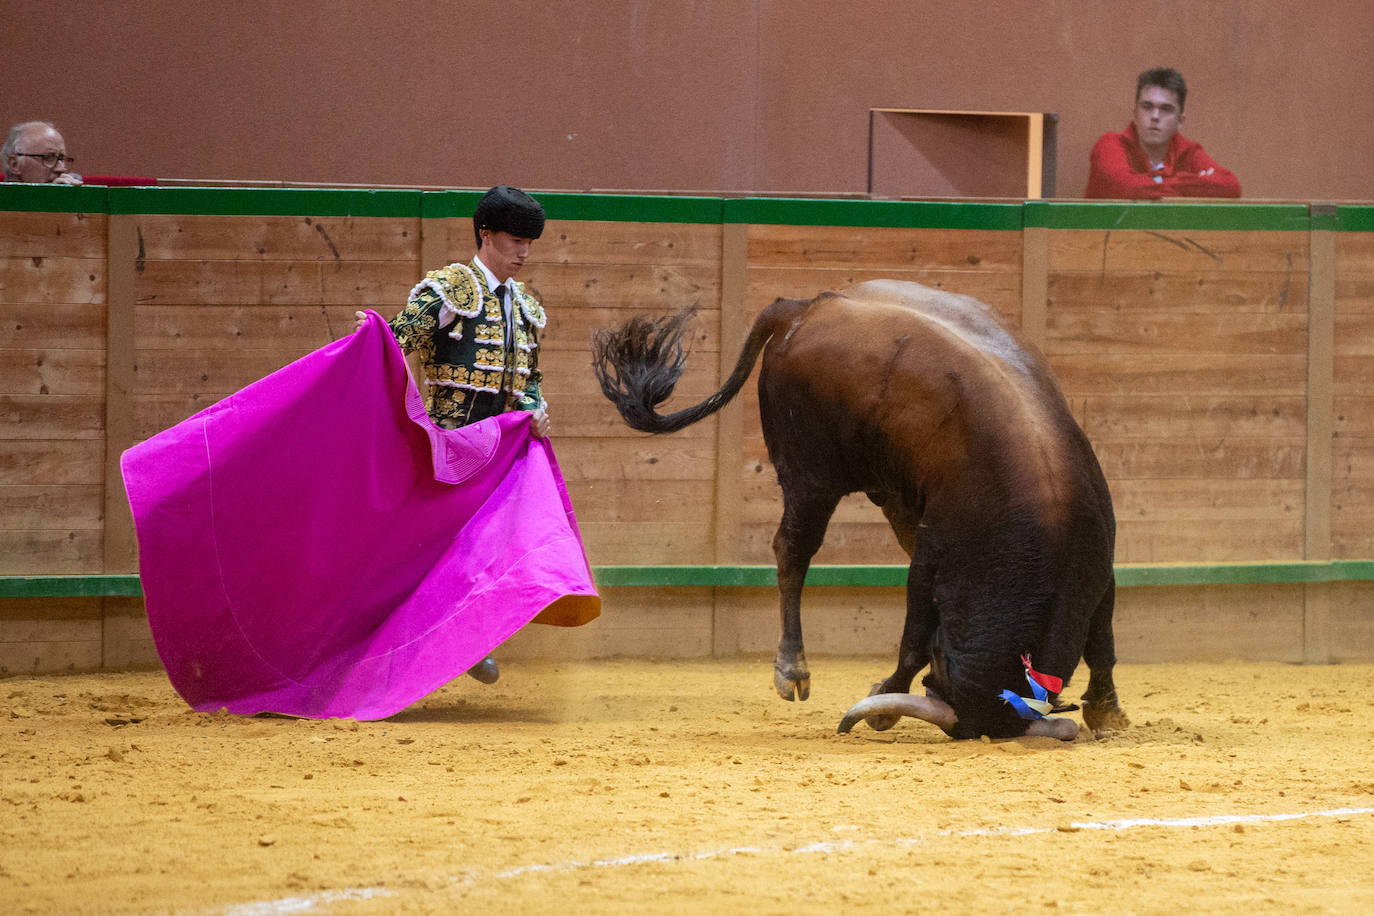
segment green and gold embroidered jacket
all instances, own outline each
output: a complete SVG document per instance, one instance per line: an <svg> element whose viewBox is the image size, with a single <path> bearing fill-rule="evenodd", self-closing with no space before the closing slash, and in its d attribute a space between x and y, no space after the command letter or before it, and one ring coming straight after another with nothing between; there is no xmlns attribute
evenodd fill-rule
<svg viewBox="0 0 1374 916"><path fill-rule="evenodd" d="M480 266L456 263L431 271L412 289L405 308L389 324L402 350L420 354L425 365L424 394L429 415L440 427L457 428L512 409L534 410L544 406L541 390L542 376L538 367L538 334L547 321L542 305L518 282L513 283L511 345L507 347L507 325L501 302L488 290Z"/></svg>

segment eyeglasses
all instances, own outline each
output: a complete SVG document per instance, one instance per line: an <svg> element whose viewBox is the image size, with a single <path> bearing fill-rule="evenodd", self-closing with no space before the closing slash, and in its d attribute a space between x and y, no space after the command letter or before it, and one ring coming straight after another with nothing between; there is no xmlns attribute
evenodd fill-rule
<svg viewBox="0 0 1374 916"><path fill-rule="evenodd" d="M49 152L41 154L19 153L13 153L17 156L22 156L40 159L44 165L50 168L56 165L60 162L65 163L68 167L74 165L75 158L62 153Z"/></svg>

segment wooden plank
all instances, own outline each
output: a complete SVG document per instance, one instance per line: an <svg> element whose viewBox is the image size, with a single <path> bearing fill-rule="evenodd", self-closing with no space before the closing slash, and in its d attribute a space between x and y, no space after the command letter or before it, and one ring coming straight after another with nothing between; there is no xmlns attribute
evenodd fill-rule
<svg viewBox="0 0 1374 916"><path fill-rule="evenodd" d="M1334 320L1337 331L1335 346L1335 351L1338 357L1352 358L1357 357L1374 357L1374 341L1369 338L1374 332L1374 313L1369 314L1347 310L1345 304L1337 303L1337 310Z"/></svg>
<svg viewBox="0 0 1374 916"><path fill-rule="evenodd" d="M618 313L618 321L637 313L663 314L694 306L707 310L717 309L720 298L721 274L718 266L646 264L598 266L592 269L580 264L529 265L520 277L540 299L552 316L574 308L608 310Z"/></svg>
<svg viewBox="0 0 1374 916"><path fill-rule="evenodd" d="M1374 276L1345 273L1344 267L1338 267L1335 285L1335 295L1339 310L1344 314L1352 314L1367 315L1374 312Z"/></svg>
<svg viewBox="0 0 1374 916"><path fill-rule="evenodd" d="M11 304L70 304L103 305L105 291L105 261L103 257L79 258L61 258L49 256L0 257L0 299L7 307Z"/></svg>
<svg viewBox="0 0 1374 916"><path fill-rule="evenodd" d="M1300 523L1304 514L1305 483L1304 479L1222 479L1207 477L1192 479L1180 478L1158 479L1118 479L1111 482L1110 487L1115 511L1119 521L1181 522L1188 521L1259 521L1286 524Z"/></svg>
<svg viewBox="0 0 1374 916"><path fill-rule="evenodd" d="M1338 292L1343 281L1350 281L1362 284L1374 279L1374 233L1366 232L1336 232L1334 241Z"/></svg>
<svg viewBox="0 0 1374 916"><path fill-rule="evenodd" d="M58 599L7 599L0 602L0 675L46 673L74 669L91 669L101 665L101 599L85 598Z"/></svg>
<svg viewBox="0 0 1374 916"><path fill-rule="evenodd" d="M951 268L1007 273L1019 276L1021 268L1021 238L1019 233L993 230L763 225L750 225L748 258L751 269L778 267L827 267L845 269L898 269L909 270Z"/></svg>
<svg viewBox="0 0 1374 916"><path fill-rule="evenodd" d="M803 267L761 268L750 265L748 303L755 313L777 298L809 299L824 291L840 289L861 282L877 279L892 279L919 283L929 287L972 297L996 309L1016 323L1020 317L1022 293L1019 274L1006 272L879 268L863 269L851 267Z"/></svg>
<svg viewBox="0 0 1374 916"><path fill-rule="evenodd" d="M104 449L103 438L83 439L0 439L0 486L43 486L100 484L103 473Z"/></svg>
<svg viewBox="0 0 1374 916"><path fill-rule="evenodd" d="M555 433L551 438L563 474L568 481L633 479L674 481L679 480L714 481L715 444L713 438L691 438L679 433L668 438L644 436L614 440L597 437L579 437Z"/></svg>
<svg viewBox="0 0 1374 916"><path fill-rule="evenodd" d="M701 589L654 588L648 595L641 589L602 588L603 611L601 617L586 626L571 628L525 626L501 647L501 658L601 658L615 656L676 658L710 655L712 649L712 603L709 591Z"/></svg>
<svg viewBox="0 0 1374 916"><path fill-rule="evenodd" d="M711 526L713 519L713 487L709 482L700 480L664 480L580 478L566 481L568 491L580 520L610 522L661 522L668 525Z"/></svg>
<svg viewBox="0 0 1374 916"><path fill-rule="evenodd" d="M1305 436L1285 440L1267 439L1246 439L1228 436L1207 440L1170 436L1154 439L1098 437L1091 441L1109 482L1129 478L1189 478L1238 479L1261 478L1301 478L1304 474L1306 450Z"/></svg>
<svg viewBox="0 0 1374 916"><path fill-rule="evenodd" d="M327 308L317 305L167 304L140 306L135 311L138 350L147 357L140 362L166 359L174 351L218 350L232 355L243 350L281 350L305 353L353 332L352 308Z"/></svg>
<svg viewBox="0 0 1374 916"><path fill-rule="evenodd" d="M1347 583L1333 583L1329 590L1330 614L1328 620L1332 662L1339 663L1346 662L1367 661L1374 657L1374 614L1369 614L1369 608L1374 595L1374 586L1366 582L1351 582Z"/></svg>
<svg viewBox="0 0 1374 916"><path fill-rule="evenodd" d="M1187 398L1182 402L1168 397L1121 395L1113 397L1086 396L1070 398L1071 405L1089 440L1137 438L1211 441L1235 437L1243 439L1265 438L1282 439L1303 438L1306 428L1306 400L1297 396L1198 395Z"/></svg>
<svg viewBox="0 0 1374 916"><path fill-rule="evenodd" d="M102 571L102 538L99 530L80 528L76 529L28 529L20 531L0 530L0 575L56 575L96 573Z"/></svg>
<svg viewBox="0 0 1374 916"><path fill-rule="evenodd" d="M1156 313L1168 310L1187 312L1221 312L1231 316L1256 312L1300 314L1308 309L1307 275L1286 271L1217 272L1196 270L1185 272L1170 269L1129 272L1093 273L1053 272L1048 277L1048 298L1053 307L1069 309L1107 309L1136 313Z"/></svg>
<svg viewBox="0 0 1374 916"><path fill-rule="evenodd" d="M4 310L4 321L0 321L0 352L17 349L36 350L94 350L103 352L105 344L105 310L90 303L19 303L0 297L0 305Z"/></svg>
<svg viewBox="0 0 1374 916"><path fill-rule="evenodd" d="M105 598L102 602L101 667L106 669L133 666L159 666L160 661L146 616L141 598L116 598Z"/></svg>
<svg viewBox="0 0 1374 916"><path fill-rule="evenodd" d="M389 261L328 263L295 260L263 261L197 260L193 261L148 261L138 276L137 292L139 305L207 303L221 305L286 304L347 305L360 308L403 302L416 281L414 263Z"/></svg>
<svg viewBox="0 0 1374 916"><path fill-rule="evenodd" d="M15 531L38 530L101 530L103 523L103 487L98 484L40 484L14 486L0 485L0 530Z"/></svg>
<svg viewBox="0 0 1374 916"><path fill-rule="evenodd" d="M145 349L138 362L137 391L140 398L150 395L212 395L217 399L235 392L275 371L315 349L311 344L291 349L257 349L253 348L201 350L197 349Z"/></svg>
<svg viewBox="0 0 1374 916"><path fill-rule="evenodd" d="M1154 395L1175 397L1180 395L1213 394L1268 396L1301 396L1306 394L1307 376L1306 354L1268 354L1224 353L1210 354L1202 360L1195 354L1167 353L1126 353L1109 356L1089 352L1057 354L1050 361L1063 390L1070 396L1107 395ZM1374 361L1370 362L1371 377L1374 378Z"/></svg>
<svg viewBox="0 0 1374 916"><path fill-rule="evenodd" d="M1307 353L1306 316L1302 314L1255 314L1240 322L1233 316L1214 313L1166 313L1144 316L1112 311L1052 308L1049 312L1047 337L1044 349L1051 357L1073 353L1091 353L1103 355L1159 353L1226 354L1243 353L1276 355Z"/></svg>
<svg viewBox="0 0 1374 916"><path fill-rule="evenodd" d="M719 270L723 227L717 224L548 220L543 234L531 249L531 259L526 268L546 264L572 264L586 267L612 265L654 264L707 267ZM466 258L472 254L471 221L463 221L468 228Z"/></svg>
<svg viewBox="0 0 1374 916"><path fill-rule="evenodd" d="M1259 271L1291 272L1295 279L1308 270L1308 232L1207 230L1069 230L1050 230L1050 275L1077 270L1095 275L1159 270L1242 274Z"/></svg>
<svg viewBox="0 0 1374 916"><path fill-rule="evenodd" d="M1116 561L1122 563L1211 563L1235 561L1277 561L1301 556L1303 541L1302 518L1272 518L1259 524L1253 519L1218 518L1187 521L1174 519L1140 521L1128 516L1118 516L1116 541Z"/></svg>
<svg viewBox="0 0 1374 916"><path fill-rule="evenodd" d="M1364 438L1374 435L1374 394L1364 395L1342 395L1334 396L1332 400L1334 406L1333 427L1335 436L1342 438Z"/></svg>
<svg viewBox="0 0 1374 916"><path fill-rule="evenodd" d="M677 309L666 307L655 309L651 301L645 308L565 305L547 308L548 323L540 337L541 351L558 350L570 350L590 354L590 343L594 332L619 325L634 315L642 312L655 316L668 314ZM700 360L715 363L708 355L720 352L719 329L720 310L713 308L702 308L686 328L684 343L691 354L701 354ZM695 361L689 359L689 369Z"/></svg>
<svg viewBox="0 0 1374 916"><path fill-rule="evenodd" d="M0 258L103 259L105 254L106 214L80 212L64 213L2 211L0 215Z"/></svg>
<svg viewBox="0 0 1374 916"><path fill-rule="evenodd" d="M50 395L0 395L0 439L55 439L59 440L82 439L104 439L104 411L102 402L80 397Z"/></svg>
<svg viewBox="0 0 1374 916"><path fill-rule="evenodd" d="M98 398L104 395L105 354L103 349L78 350L74 349L0 349L0 392L31 395L44 395L48 394Z"/></svg>
<svg viewBox="0 0 1374 916"><path fill-rule="evenodd" d="M579 524L590 560L594 565L633 562L655 564L699 564L711 562L714 548L710 526L683 524L670 525L659 522L606 522L580 519Z"/></svg>
<svg viewBox="0 0 1374 916"><path fill-rule="evenodd" d="M832 521L827 530L823 545L813 560L813 564L894 564L905 565L910 562L896 541L895 536L886 524L860 523ZM774 563L772 541L778 526L778 519L763 523L744 523L741 528L741 541L742 563Z"/></svg>
<svg viewBox="0 0 1374 916"><path fill-rule="evenodd" d="M1118 590L1113 626L1118 659L1123 662L1144 664L1186 661L1242 659L1301 662L1303 585L1201 586Z"/></svg>
<svg viewBox="0 0 1374 916"><path fill-rule="evenodd" d="M802 620L808 654L815 676L824 679L826 655L880 655L895 658L906 610L905 588L827 588L805 591L803 599ZM778 599L776 589L740 588L724 590L725 596L717 600L728 610L729 618L722 613L717 624L718 642L717 654L761 653L772 654L780 638ZM760 664L759 691L771 690L771 668ZM875 681L891 672L886 662L871 672Z"/></svg>
<svg viewBox="0 0 1374 916"><path fill-rule="evenodd" d="M205 214L142 214L134 217L140 255L145 261L230 260L311 260L337 263L363 261L416 261L420 251L419 218L272 216L252 216Z"/></svg>

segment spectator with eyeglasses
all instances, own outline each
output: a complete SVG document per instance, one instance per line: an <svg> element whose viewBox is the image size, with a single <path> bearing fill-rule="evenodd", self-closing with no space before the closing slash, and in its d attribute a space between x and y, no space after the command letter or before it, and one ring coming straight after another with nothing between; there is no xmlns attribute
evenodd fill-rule
<svg viewBox="0 0 1374 916"><path fill-rule="evenodd" d="M76 160L67 155L64 138L50 122L31 121L14 125L10 130L0 154L4 163L5 180L14 182L83 185L82 176L70 170Z"/></svg>

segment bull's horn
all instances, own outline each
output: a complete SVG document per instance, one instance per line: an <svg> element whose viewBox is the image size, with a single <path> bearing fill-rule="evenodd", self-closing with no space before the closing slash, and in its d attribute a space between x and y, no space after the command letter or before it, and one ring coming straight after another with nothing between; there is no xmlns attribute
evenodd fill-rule
<svg viewBox="0 0 1374 916"><path fill-rule="evenodd" d="M836 733L848 733L858 721L877 715L910 716L924 720L947 730L956 725L957 717L952 707L939 698L903 693L883 693L867 697L852 706L844 716Z"/></svg>

